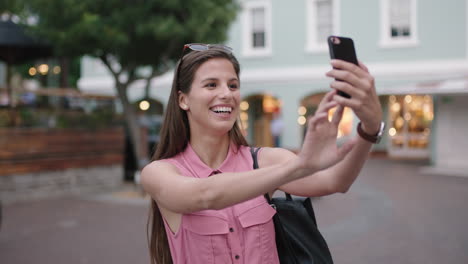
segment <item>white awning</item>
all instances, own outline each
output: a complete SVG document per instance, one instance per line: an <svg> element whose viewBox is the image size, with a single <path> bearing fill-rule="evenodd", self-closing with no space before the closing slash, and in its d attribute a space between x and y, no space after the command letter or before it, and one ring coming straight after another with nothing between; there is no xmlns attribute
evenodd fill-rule
<svg viewBox="0 0 468 264"><path fill-rule="evenodd" d="M468 94L468 77L461 78L457 78L445 80L425 82L416 83L405 85L398 86L388 87L382 90L382 94L388 95L395 94L395 95L400 94Z"/></svg>

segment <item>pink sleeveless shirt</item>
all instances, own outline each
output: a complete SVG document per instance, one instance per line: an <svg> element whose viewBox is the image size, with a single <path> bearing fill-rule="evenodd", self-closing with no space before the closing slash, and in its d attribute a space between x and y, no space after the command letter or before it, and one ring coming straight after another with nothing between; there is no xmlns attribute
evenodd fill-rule
<svg viewBox="0 0 468 264"><path fill-rule="evenodd" d="M279 264L276 246L274 226L272 218L276 211L268 204L262 195L255 198L220 210L204 210L182 215L181 226L177 232L173 233L165 220L165 227L169 242L172 258L174 264L221 264L228 263L251 264ZM176 166L182 174L188 177L205 178L217 173L228 172L239 172L252 170L253 162L249 147L242 146L238 149L232 143L225 160L218 169L214 170L203 163L189 144L185 151L172 158L163 160Z"/></svg>

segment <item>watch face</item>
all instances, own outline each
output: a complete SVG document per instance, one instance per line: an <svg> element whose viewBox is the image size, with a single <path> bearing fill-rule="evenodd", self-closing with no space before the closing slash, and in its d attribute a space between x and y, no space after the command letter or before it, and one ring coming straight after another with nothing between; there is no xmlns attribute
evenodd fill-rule
<svg viewBox="0 0 468 264"><path fill-rule="evenodd" d="M383 134L385 130L385 124L386 123L382 122L381 123L380 129L376 137L376 144L377 144L381 141Z"/></svg>
<svg viewBox="0 0 468 264"><path fill-rule="evenodd" d="M385 123L383 122L381 122L380 131L379 129L378 137L382 137L383 134L385 129Z"/></svg>

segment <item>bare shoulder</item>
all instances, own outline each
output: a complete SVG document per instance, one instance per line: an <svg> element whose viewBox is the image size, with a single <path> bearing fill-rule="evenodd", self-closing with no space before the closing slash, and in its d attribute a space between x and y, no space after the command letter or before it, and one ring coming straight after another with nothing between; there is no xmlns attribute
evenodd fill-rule
<svg viewBox="0 0 468 264"><path fill-rule="evenodd" d="M141 173L141 181L143 185L148 184L146 183L152 182L161 177L163 177L163 175L172 174L180 174L179 169L174 165L168 162L160 161L153 161L144 167Z"/></svg>
<svg viewBox="0 0 468 264"><path fill-rule="evenodd" d="M259 166L260 168L265 167L284 162L296 156L292 151L282 148L275 148L265 147L260 150L258 157Z"/></svg>

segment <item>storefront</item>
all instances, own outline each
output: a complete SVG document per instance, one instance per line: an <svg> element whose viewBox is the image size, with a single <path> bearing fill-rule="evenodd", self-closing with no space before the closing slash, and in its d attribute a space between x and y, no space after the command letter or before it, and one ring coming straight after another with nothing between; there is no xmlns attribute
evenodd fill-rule
<svg viewBox="0 0 468 264"><path fill-rule="evenodd" d="M314 115L317 109L320 102L325 94L326 93L320 93L318 94L314 94L306 97L302 100L297 112L298 112L298 116L297 120L298 124L302 127L303 135L301 136L305 136L307 125L307 121L310 117ZM353 124L355 117L351 109L345 108L341 122L338 128L338 138L350 136L353 131ZM331 119L333 115L336 108L333 108L329 113L329 119Z"/></svg>
<svg viewBox="0 0 468 264"><path fill-rule="evenodd" d="M388 139L388 153L390 157L413 158L418 158L425 159L430 157L430 142L432 126L434 115L433 98L429 95L422 95L409 94L405 95L390 95L388 98Z"/></svg>
<svg viewBox="0 0 468 264"><path fill-rule="evenodd" d="M431 151L430 146L432 126L432 121L434 117L433 97L429 95L407 94L405 95L399 95L381 96L380 99L385 110L385 117L387 124L387 135L383 138L387 139L378 147L373 150L386 151L391 158L411 158L426 159L430 158ZM302 128L302 136L304 136L306 131L306 125L308 118L314 114L320 102L324 95L324 93L309 95L302 100L298 109L298 115L297 122ZM354 134L353 129L358 121L351 109L345 108L342 120L338 129L338 138L345 138ZM331 120L335 109L332 109L328 115Z"/></svg>
<svg viewBox="0 0 468 264"><path fill-rule="evenodd" d="M389 120L388 137L387 141L389 156L399 158L424 158L430 160L431 166L425 168L425 172L432 172L445 175L467 176L468 144L466 137L468 130L468 87L468 78L462 77L438 81L417 83L403 86L392 87L386 91L394 94L388 96L388 110Z"/></svg>
<svg viewBox="0 0 468 264"><path fill-rule="evenodd" d="M240 107L241 111L240 116L240 123L244 134L250 144L258 146L270 147L277 146L279 142L275 141L275 137L281 137L281 128L272 126L275 123L282 122L281 109L282 104L281 101L274 97L269 95L253 95L246 98L241 102Z"/></svg>

